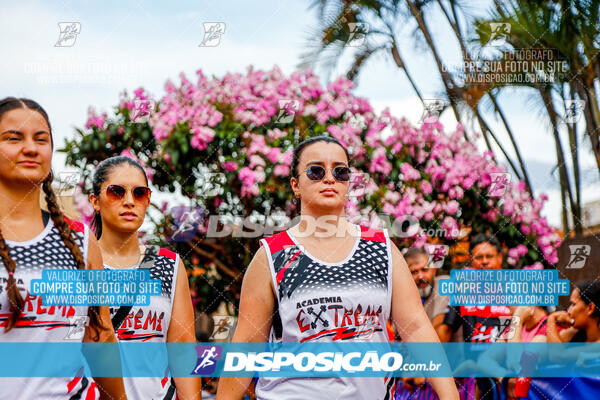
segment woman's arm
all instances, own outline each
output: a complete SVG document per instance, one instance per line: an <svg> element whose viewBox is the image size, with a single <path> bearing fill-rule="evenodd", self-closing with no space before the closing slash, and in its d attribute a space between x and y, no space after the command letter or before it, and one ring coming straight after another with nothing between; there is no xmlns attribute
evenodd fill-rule
<svg viewBox="0 0 600 400"><path fill-rule="evenodd" d="M270 329L271 328L275 302L267 256L265 249L261 246L250 263L243 279L240 302L238 322L232 342L267 342ZM241 399L251 381L251 377L222 377L219 381L217 396L217 400Z"/></svg>
<svg viewBox="0 0 600 400"><path fill-rule="evenodd" d="M179 259L179 264L174 295L171 318L167 335L167 342L179 342L196 343L194 320L194 312L189 289L189 283L183 262ZM173 377L178 398L182 400L201 400L201 378L197 377Z"/></svg>
<svg viewBox="0 0 600 400"><path fill-rule="evenodd" d="M533 312L533 306L518 306L515 311L511 319L510 326L510 330L514 331L514 335L510 338L508 338L508 342L513 343L520 343L522 339L522 331L525 319L531 316Z"/></svg>
<svg viewBox="0 0 600 400"><path fill-rule="evenodd" d="M558 331L558 327L556 323L556 317L555 313L549 315L547 322L547 342L552 343L561 343L562 341Z"/></svg>
<svg viewBox="0 0 600 400"><path fill-rule="evenodd" d="M405 261L398 248L390 241L392 252L392 318L404 342L431 342L440 343L438 337L423 308L418 290ZM458 399L459 395L455 384L453 378L449 377L435 377L428 379L441 400Z"/></svg>
<svg viewBox="0 0 600 400"><path fill-rule="evenodd" d="M566 311L558 311L549 315L547 325L547 342L552 343L565 343L570 341L577 331L577 329L573 327L571 318ZM576 361L581 351L581 348L573 348L567 349L564 347L548 346L548 360L552 363L561 364ZM559 325L564 328L562 331L558 332L558 327Z"/></svg>
<svg viewBox="0 0 600 400"><path fill-rule="evenodd" d="M95 342L116 343L117 341L111 322L109 309L105 306L99 306L99 312L100 320L102 326L98 328L97 334L90 326L86 327L83 340L85 342ZM100 400L106 400L127 399L124 388L122 376L116 377L95 377L93 378L97 385L100 392ZM103 263L101 254L95 235L89 234L88 257L88 269L103 269ZM107 360L108 362L121 364L118 350L117 352L111 352L111 360ZM113 357L119 357L116 361ZM96 360L101 358L94 357Z"/></svg>
<svg viewBox="0 0 600 400"><path fill-rule="evenodd" d="M578 330L572 326L568 327L570 318L565 311L559 311L553 313L549 315L547 325L547 341L550 343L554 343L569 342ZM566 328L559 332L557 327L562 323Z"/></svg>
<svg viewBox="0 0 600 400"><path fill-rule="evenodd" d="M435 329L438 336L441 342L450 342L453 333L451 328L448 324L444 324L443 321L443 317L442 319L442 323L439 324Z"/></svg>

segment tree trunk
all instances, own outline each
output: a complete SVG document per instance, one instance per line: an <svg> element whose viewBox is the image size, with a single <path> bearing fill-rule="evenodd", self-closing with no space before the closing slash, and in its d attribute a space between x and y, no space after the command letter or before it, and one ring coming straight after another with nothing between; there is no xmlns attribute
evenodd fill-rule
<svg viewBox="0 0 600 400"><path fill-rule="evenodd" d="M521 180L522 178L518 170L494 134L489 128L487 124L483 119L478 110L476 115L479 122L482 128L482 131L489 133L489 134L500 149L502 153L506 159L517 178L517 179ZM488 139L484 136L486 140L486 144L489 143ZM497 161L494 159L495 163Z"/></svg>
<svg viewBox="0 0 600 400"><path fill-rule="evenodd" d="M391 54L394 61L398 67L404 71L407 78L413 89L419 98L425 108L425 103L422 95L411 75L407 70L404 61L401 56L396 44L395 40L393 38L393 46L391 49Z"/></svg>
<svg viewBox="0 0 600 400"><path fill-rule="evenodd" d="M526 184L528 190L533 199L534 194L532 186L528 175L527 170L514 136L506 118L504 114L496 100L495 96L490 92L488 94L491 100L494 105L496 111L502 120L511 142L515 151L518 162L520 167L523 174L523 178Z"/></svg>
<svg viewBox="0 0 600 400"><path fill-rule="evenodd" d="M586 122L586 132L590 139L592 150L596 160L599 171L600 171L600 151L598 133L599 125L595 115L596 114L594 108L598 106L590 98L588 91L578 77L577 77L572 81L580 99L585 100L583 112Z"/></svg>
<svg viewBox="0 0 600 400"><path fill-rule="evenodd" d="M554 104L550 92L542 89L538 88L540 94L552 126L552 131L555 141L555 145L557 156L557 166L559 173L561 192L565 194L562 199L563 219L563 223L565 226L565 236L569 233L568 212L567 199L571 209L573 211L576 207L574 203L570 184L568 176L568 172L559 134L555 109L554 108Z"/></svg>
<svg viewBox="0 0 600 400"><path fill-rule="evenodd" d="M575 195L576 209L572 211L573 215L574 230L576 235L583 235L582 216L581 179L578 152L577 127L577 123L575 122L572 124L567 124L571 157L573 168L573 172ZM575 100L575 89L572 82L569 87L569 96L571 100ZM567 98L567 97L563 89L563 98Z"/></svg>
<svg viewBox="0 0 600 400"><path fill-rule="evenodd" d="M457 121L461 121L457 106L457 100L462 98L461 92L460 88L456 85L451 76L445 69L442 60L438 53L428 28L426 24L421 11L417 5L412 0L405 0L412 15L415 19L420 30L423 34L426 41L433 55L444 85L446 93L454 112Z"/></svg>

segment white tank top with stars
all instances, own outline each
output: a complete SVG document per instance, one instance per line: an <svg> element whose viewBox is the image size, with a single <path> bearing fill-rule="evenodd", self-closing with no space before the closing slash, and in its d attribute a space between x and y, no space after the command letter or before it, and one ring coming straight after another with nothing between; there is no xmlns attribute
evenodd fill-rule
<svg viewBox="0 0 600 400"><path fill-rule="evenodd" d="M299 342L388 342L387 323L391 308L391 251L389 235L387 229L373 229L353 224L356 232L360 232L351 251L344 260L334 263L322 261L308 253L299 243L289 229L260 240L266 251L273 285L276 291L278 318L274 318L269 341ZM256 386L257 399L290 400L299 399L390 399L394 389L394 380L388 377L360 378L337 377L333 378L288 378L284 377L266 378L260 377Z"/></svg>
<svg viewBox="0 0 600 400"><path fill-rule="evenodd" d="M116 335L119 342L166 343L168 330L171 323L171 318L179 261L179 254L165 248L161 248L150 270L150 278L161 280L161 294L151 296L149 306L133 306L116 331ZM128 353L139 358L131 359L127 352L121 353L122 363L130 368L145 364L144 370L165 370L161 377L123 377L126 393L129 399L144 399L171 400L176 398L176 389L168 367L167 347L165 346L159 351L145 352ZM120 307L110 307L111 319ZM122 269L112 267L104 263L104 269ZM140 268L138 264L130 268Z"/></svg>
<svg viewBox="0 0 600 400"><path fill-rule="evenodd" d="M8 275L5 267L0 259L0 342L13 342L76 343L82 341L88 313L88 306L43 306L41 296L33 296L30 292L32 279L41 279L43 269L58 269L65 270L79 269L76 261L64 243L53 221L49 220L42 232L33 239L23 242L6 241L10 256L16 263L16 269L13 276L24 300L24 308L20 318L11 331L5 332L6 321L10 314L6 287ZM64 363L59 356L49 360L40 354L44 362L40 364L48 374L70 372L70 377L42 377L0 378L0 399L5 400L55 399L88 400L99 398L99 393L95 383L91 378L84 375L84 359L76 365ZM84 261L87 266L89 227L79 222L65 218L72 230L72 234L83 254ZM7 364L12 361L4 360Z"/></svg>

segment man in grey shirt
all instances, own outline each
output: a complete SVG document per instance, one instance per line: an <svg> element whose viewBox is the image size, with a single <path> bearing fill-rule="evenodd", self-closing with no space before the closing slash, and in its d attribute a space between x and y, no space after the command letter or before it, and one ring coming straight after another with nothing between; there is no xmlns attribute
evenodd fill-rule
<svg viewBox="0 0 600 400"><path fill-rule="evenodd" d="M439 296L439 279L450 279L448 275L436 276L437 269L433 267L429 254L423 248L410 248L403 254L418 289L426 313L436 331L443 321L444 317L449 301L449 296ZM419 399L431 398L433 391L427 383L425 378L421 377L401 377L402 387L399 391L412 398ZM454 340L459 341L462 333L456 332ZM411 392L410 396L405 391Z"/></svg>
<svg viewBox="0 0 600 400"><path fill-rule="evenodd" d="M406 261L413 278L418 288L423 304L423 306L432 324L436 329L442 322L449 300L449 296L440 296L438 288L440 279L449 279L448 275L436 276L437 269L432 267L428 254L423 248L411 248L403 255Z"/></svg>

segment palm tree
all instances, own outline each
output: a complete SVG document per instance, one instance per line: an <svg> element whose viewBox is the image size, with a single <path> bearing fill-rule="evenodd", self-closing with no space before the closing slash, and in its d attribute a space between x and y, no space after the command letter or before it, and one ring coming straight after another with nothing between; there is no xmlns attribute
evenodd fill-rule
<svg viewBox="0 0 600 400"><path fill-rule="evenodd" d="M519 167L512 160L494 132L489 127L479 109L479 102L489 89L480 85L461 83L446 67L429 28L428 15L432 8L439 7L445 16L460 46L463 61L469 61L473 59L460 23L459 15L464 8L461 2L454 0L447 1L447 7L439 0L400 1L396 0L369 0L356 2L344 0L315 0L312 5L318 7L321 24L317 30L313 32L311 45L302 58L301 67L312 66L320 63L327 71L331 72L345 52L352 52L353 62L345 75L350 79L355 80L368 59L377 54L383 54L391 57L396 66L403 71L419 99L423 102L423 96L401 55L395 28L404 23L415 21L417 26L414 36L429 49L441 78L444 93L457 120L467 127L472 119L479 125L486 147L494 154L493 142L497 147L518 179L523 179L529 192L533 194L532 188L525 164L513 133L496 102L495 109L502 120L516 156ZM360 33L366 36L365 45L359 48L347 46L351 34L348 24L363 24L368 22L370 29ZM469 141L469 135L465 129L465 138Z"/></svg>
<svg viewBox="0 0 600 400"><path fill-rule="evenodd" d="M469 121L475 121L481 130L487 148L493 151L493 144L498 148L517 177L524 180L529 191L533 195L527 169L509 121L498 100L506 88L519 88L535 95L536 101L550 125L555 147L562 201L564 232L570 232L569 220L573 221L573 230L576 235L582 233L581 216L581 182L580 153L576 122L563 124L567 106L580 101L584 104L582 112L586 135L600 171L600 115L598 95L593 83L600 77L600 0L494 0L494 5L486 18L474 18L470 16L467 2L455 0L362 0L356 2L345 0L314 0L313 5L319 9L321 23L318 30L313 33L313 46L303 57L303 66L320 64L331 72L342 56L353 49L353 62L347 74L349 79L356 79L368 59L375 54L388 55L405 74L418 97L423 101L423 97L416 82L401 55L394 28L411 22L417 25L413 37L429 51L433 58L441 79L444 93L457 119L467 126ZM461 79L459 75L477 77L481 72L470 70L469 66L492 37L491 27L493 22L510 24L511 30L506 40L507 48L503 48L498 57L486 60L502 62L512 57L512 50L538 48L552 51L567 67L564 74L554 74L554 80L542 82ZM458 43L465 70L454 74L446 69L430 30L432 11L441 12ZM516 157L516 163L511 159L484 118L482 106L501 120ZM350 35L347 23L368 23L371 29L362 32L366 38L364 47L356 48L346 46ZM570 172L559 134L564 124L568 133ZM511 75L524 75L518 71Z"/></svg>
<svg viewBox="0 0 600 400"><path fill-rule="evenodd" d="M598 136L599 118L598 95L594 87L594 81L600 77L599 44L597 40L600 36L600 1L594 0L551 1L514 0L506 2L496 1L496 7L488 19L475 21L480 43L486 41L490 33L488 28L492 21L509 23L512 29L507 40L513 48L536 48L544 50L552 54L566 66L564 73L555 74L553 81L540 84L523 83L516 86L536 87L551 125L557 154L557 166L562 193L563 221L565 232L569 232L568 208L573 221L573 231L577 235L582 233L581 208L581 179L576 117L565 124L568 133L571 163L573 172L570 177L559 134L559 114L566 115L570 112L567 106L582 100L586 134L590 142L592 151L600 171L600 151ZM504 53L504 60L510 53Z"/></svg>

